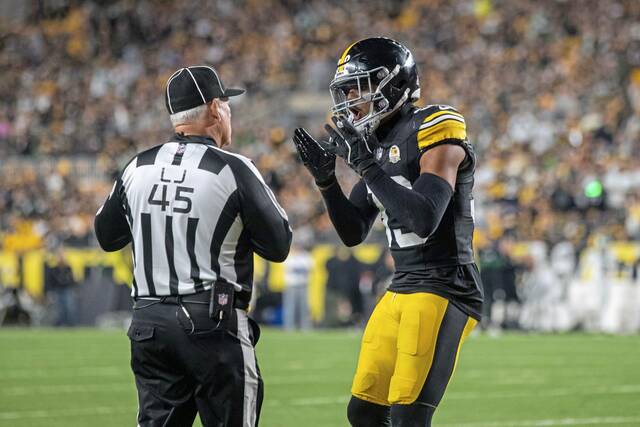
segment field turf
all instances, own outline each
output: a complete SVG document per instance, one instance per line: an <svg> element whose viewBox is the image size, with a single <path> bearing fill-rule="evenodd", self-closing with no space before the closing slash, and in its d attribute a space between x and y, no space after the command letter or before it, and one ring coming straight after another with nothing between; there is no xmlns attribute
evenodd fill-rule
<svg viewBox="0 0 640 427"><path fill-rule="evenodd" d="M463 348L458 369L434 420L434 426L487 427L522 426L640 426L640 336L538 335L510 335L498 337L472 336ZM123 331L0 329L0 426L14 427L37 426L135 426L136 401L132 375L129 369L128 340ZM346 427L345 410L358 349L359 332L345 331L294 333L265 330L258 346L258 355L266 385L266 395L261 422L261 427Z"/></svg>

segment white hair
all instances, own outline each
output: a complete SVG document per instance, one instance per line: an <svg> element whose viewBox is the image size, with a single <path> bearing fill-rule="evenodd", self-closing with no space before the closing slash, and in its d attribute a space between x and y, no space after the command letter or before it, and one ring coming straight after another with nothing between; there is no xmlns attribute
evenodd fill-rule
<svg viewBox="0 0 640 427"><path fill-rule="evenodd" d="M188 110L183 111L176 113L170 115L170 120L173 126L175 127L181 124L186 124L191 122L200 120L206 113L208 106L207 104L203 104Z"/></svg>

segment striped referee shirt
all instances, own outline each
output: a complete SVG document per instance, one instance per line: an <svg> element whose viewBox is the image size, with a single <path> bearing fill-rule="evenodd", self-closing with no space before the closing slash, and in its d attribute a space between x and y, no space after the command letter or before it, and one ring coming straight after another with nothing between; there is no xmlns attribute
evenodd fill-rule
<svg viewBox="0 0 640 427"><path fill-rule="evenodd" d="M117 251L132 242L134 274L132 295L136 297L192 294L209 289L215 281L231 282L236 286L238 303L248 304L252 287L254 252L267 260L281 262L288 256L292 235L286 214L252 162L248 158L219 149L213 140L208 137L176 134L171 142L156 146L135 156L126 166L114 184L112 191L96 215L95 230L100 246L106 251Z"/></svg>

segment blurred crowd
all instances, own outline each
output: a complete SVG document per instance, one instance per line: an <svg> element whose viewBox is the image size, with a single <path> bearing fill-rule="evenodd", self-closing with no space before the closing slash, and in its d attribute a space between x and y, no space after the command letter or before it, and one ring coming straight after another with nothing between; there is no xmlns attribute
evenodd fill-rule
<svg viewBox="0 0 640 427"><path fill-rule="evenodd" d="M540 240L552 244L570 240L578 249L586 247L594 235L602 232L617 240L640 240L640 168L634 158L640 146L640 2L629 0L518 0L305 1L301 0L189 1L134 0L85 2L69 0L54 2L29 2L22 16L0 19L0 97L0 241L4 249L20 251L62 242L68 245L93 245L92 217L111 187L113 178L134 152L165 141L172 134L162 95L167 76L183 65L204 63L214 65L229 85L245 87L248 93L232 103L235 150L252 158L277 193L303 242L336 241L312 181L295 157L290 139L293 128L305 124L318 135L329 108L328 86L337 59L347 45L364 36L385 35L401 41L413 51L420 69L423 104L451 104L466 116L469 138L478 150L479 164L476 176L476 245L482 252L495 250L501 239ZM355 177L341 164L338 172L348 188ZM372 238L384 239L382 232Z"/></svg>

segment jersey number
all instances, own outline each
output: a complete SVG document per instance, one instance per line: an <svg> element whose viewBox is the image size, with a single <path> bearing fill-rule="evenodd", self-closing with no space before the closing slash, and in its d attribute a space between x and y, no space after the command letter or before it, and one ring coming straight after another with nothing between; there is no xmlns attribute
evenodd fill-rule
<svg viewBox="0 0 640 427"><path fill-rule="evenodd" d="M371 196L373 203L379 208L381 215L381 219L385 227L390 248L394 241L399 248L406 248L423 244L427 241L427 238L421 238L415 233L411 232L405 233L399 228L391 228L389 224L389 218L385 208L372 191L367 186L367 191ZM401 175L391 176L391 178L399 184L407 188L412 188L410 181Z"/></svg>
<svg viewBox="0 0 640 427"><path fill-rule="evenodd" d="M181 186L177 186L174 198L175 202L180 202L184 204L183 206L173 206L173 212L182 213L189 213L192 208L192 200L187 194L194 193L194 188ZM155 205L160 206L163 213L170 204L167 198L167 184L162 185L161 197L155 199L160 184L154 184L150 195L147 202L151 205Z"/></svg>

